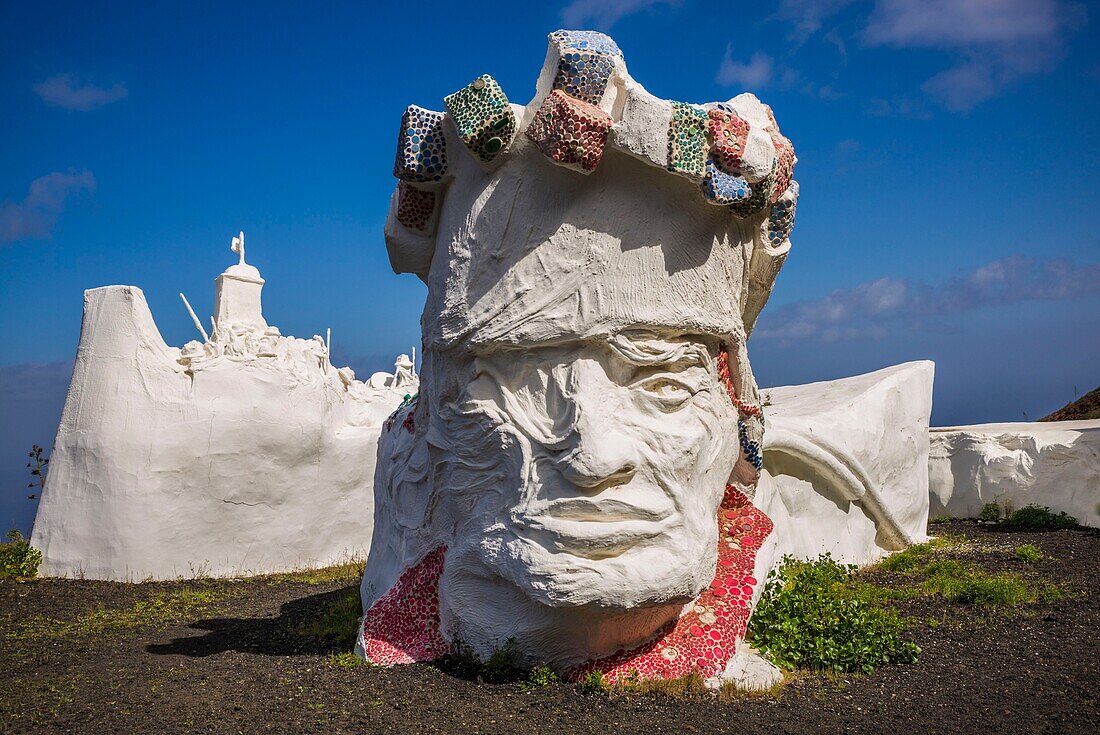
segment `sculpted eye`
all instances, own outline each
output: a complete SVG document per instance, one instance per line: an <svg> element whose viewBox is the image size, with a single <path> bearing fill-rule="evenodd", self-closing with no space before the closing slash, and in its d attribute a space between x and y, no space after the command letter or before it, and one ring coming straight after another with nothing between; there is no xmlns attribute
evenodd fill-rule
<svg viewBox="0 0 1100 735"><path fill-rule="evenodd" d="M660 375L647 378L639 383L638 387L659 401L664 409L671 409L678 408L686 403L698 390L686 383L666 375Z"/></svg>

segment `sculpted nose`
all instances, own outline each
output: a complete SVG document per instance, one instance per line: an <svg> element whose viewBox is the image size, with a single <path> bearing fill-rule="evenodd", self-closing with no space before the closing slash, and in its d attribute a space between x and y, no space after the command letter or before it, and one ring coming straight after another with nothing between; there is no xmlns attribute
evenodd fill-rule
<svg viewBox="0 0 1100 735"><path fill-rule="evenodd" d="M577 423L571 448L566 450L559 458L559 471L568 482L581 487L592 488L608 483L622 484L630 480L636 472L638 465L633 442L620 432L587 420L583 419Z"/></svg>

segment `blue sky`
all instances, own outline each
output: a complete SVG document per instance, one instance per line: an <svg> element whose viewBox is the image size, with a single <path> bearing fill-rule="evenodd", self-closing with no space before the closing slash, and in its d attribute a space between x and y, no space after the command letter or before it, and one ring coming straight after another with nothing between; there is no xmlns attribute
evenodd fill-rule
<svg viewBox="0 0 1100 735"><path fill-rule="evenodd" d="M480 73L492 73L515 102L531 97L549 32L561 27L605 29L620 43L633 76L659 96L692 102L726 99L749 89L771 104L798 153L801 196L792 252L749 348L762 386L852 375L914 358L937 361L935 424L1038 418L1100 383L1100 237L1096 231L1100 129L1100 58L1095 5L1061 0L782 0L776 3L616 0L505 4L419 3L60 3L7 1L0 8L0 333L0 525L29 527L35 503L26 499L23 463L31 443L52 444L78 338L83 288L132 283L144 289L163 336L176 346L196 336L176 294L183 290L202 315L212 309L213 279L232 259L228 240L239 228L248 232L249 258L266 277L265 316L286 333L306 337L332 327L335 357L363 371L386 368L395 354L419 343L420 282L390 272L382 237L399 116L409 102L441 110L441 99Z"/></svg>

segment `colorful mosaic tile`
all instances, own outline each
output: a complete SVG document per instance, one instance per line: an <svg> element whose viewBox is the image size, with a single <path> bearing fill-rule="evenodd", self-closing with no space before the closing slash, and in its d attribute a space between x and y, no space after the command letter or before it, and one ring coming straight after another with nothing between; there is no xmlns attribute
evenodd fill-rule
<svg viewBox="0 0 1100 735"><path fill-rule="evenodd" d="M443 569L446 547L440 547L430 553L416 565L404 571L394 586L373 604L364 616L360 638L367 662L382 665L391 665L435 660L449 652L450 647L440 633L439 615L438 584Z"/></svg>
<svg viewBox="0 0 1100 735"><path fill-rule="evenodd" d="M396 158L394 166L394 176L404 181L418 183L439 182L447 172L446 144L442 126L445 114L410 105L402 116L401 128L399 132Z"/></svg>
<svg viewBox="0 0 1100 735"><path fill-rule="evenodd" d="M752 187L742 176L726 173L720 169L712 158L708 158L705 163L706 175L703 184L704 195L710 203L718 205L729 205L748 200L752 194Z"/></svg>
<svg viewBox="0 0 1100 735"><path fill-rule="evenodd" d="M705 176L705 162L707 151L706 137L708 116L706 112L685 103L673 102L673 114L670 123L668 138L668 170L699 180Z"/></svg>
<svg viewBox="0 0 1100 735"><path fill-rule="evenodd" d="M568 673L570 679L579 680L592 671L600 671L609 683L630 679L676 679L695 672L707 678L720 673L735 653L737 644L744 638L752 608L754 594L760 581L753 576L757 553L773 529L773 524L763 512L754 507L749 499L732 485L728 485L718 513L718 557L714 579L682 617L668 624L652 642L584 665Z"/></svg>
<svg viewBox="0 0 1100 735"><path fill-rule="evenodd" d="M546 155L557 163L587 173L595 169L601 160L608 133L613 123L612 118L596 106L571 97L561 90L554 90L547 97L526 130L526 136Z"/></svg>
<svg viewBox="0 0 1100 735"><path fill-rule="evenodd" d="M425 234L430 234L434 229L436 222L435 214L438 197L436 192L429 190L422 190L401 180L398 184L398 200L396 217L399 223L406 227Z"/></svg>
<svg viewBox="0 0 1100 735"><path fill-rule="evenodd" d="M773 205L769 218L767 231L768 243L774 247L778 246L788 239L793 228L797 199L796 197L783 197Z"/></svg>
<svg viewBox="0 0 1100 735"><path fill-rule="evenodd" d="M755 417L762 420L763 416L762 408L758 406L744 402L738 396L730 373L728 348L724 345L720 348L716 363L717 374L725 387L728 395L740 414Z"/></svg>
<svg viewBox="0 0 1100 735"><path fill-rule="evenodd" d="M617 58L621 58L621 52L610 38L594 32L559 31L551 34L550 38L558 47L560 59L553 87L590 104L598 105L603 97ZM594 39L590 40L592 36L602 37L603 42ZM584 35L579 39L574 37Z"/></svg>
<svg viewBox="0 0 1100 735"><path fill-rule="evenodd" d="M739 174L741 167L749 132L749 123L736 115L723 109L713 109L708 112L708 127L711 144L710 155L726 173Z"/></svg>
<svg viewBox="0 0 1100 735"><path fill-rule="evenodd" d="M559 30L550 34L550 39L562 50L589 51L603 55L622 57L623 55L621 50L613 39L602 33L594 31L579 31Z"/></svg>
<svg viewBox="0 0 1100 735"><path fill-rule="evenodd" d="M464 88L444 98L446 108L467 148L481 161L487 163L492 162L511 142L517 130L516 118L507 98L496 80L487 74L479 77Z"/></svg>
<svg viewBox="0 0 1100 735"><path fill-rule="evenodd" d="M775 204L786 191L792 180L795 155L793 146L789 140L777 132L773 132L772 135L777 157L774 184L769 203Z"/></svg>
<svg viewBox="0 0 1100 735"><path fill-rule="evenodd" d="M762 469L763 463L761 447L760 443L751 440L748 433L748 427L746 421L742 418L738 418L738 437L740 446L746 458L753 466L758 471Z"/></svg>
<svg viewBox="0 0 1100 735"><path fill-rule="evenodd" d="M752 185L752 195L746 200L731 205L731 210L734 215L743 218L753 215L765 209L771 200L771 192L774 185L776 164L773 164L773 170L765 179Z"/></svg>

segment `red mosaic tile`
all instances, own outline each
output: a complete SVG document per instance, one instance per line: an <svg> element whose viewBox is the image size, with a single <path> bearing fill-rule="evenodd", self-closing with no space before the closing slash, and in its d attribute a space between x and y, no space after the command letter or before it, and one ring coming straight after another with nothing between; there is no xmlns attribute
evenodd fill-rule
<svg viewBox="0 0 1100 735"><path fill-rule="evenodd" d="M446 547L440 547L427 555L416 565L404 571L395 585L372 605L364 617L362 625L362 638L366 660L376 664L389 665L435 660L449 652L449 645L440 634L438 584L443 569Z"/></svg>
<svg viewBox="0 0 1100 735"><path fill-rule="evenodd" d="M735 114L718 109L708 111L708 129L711 140L711 156L723 171L730 174L739 174L743 164L742 160L747 142L749 130L749 123Z"/></svg>
<svg viewBox="0 0 1100 735"><path fill-rule="evenodd" d="M527 129L525 134L544 154L559 164L587 173L595 169L600 162L609 131L613 123L612 118L598 107L571 97L561 90L554 90L546 98Z"/></svg>

